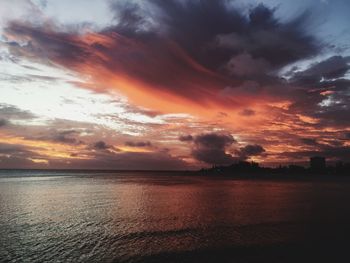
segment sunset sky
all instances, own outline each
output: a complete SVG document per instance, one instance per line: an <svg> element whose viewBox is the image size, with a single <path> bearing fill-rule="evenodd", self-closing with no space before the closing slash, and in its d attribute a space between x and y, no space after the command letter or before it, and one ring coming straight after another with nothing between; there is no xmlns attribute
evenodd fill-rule
<svg viewBox="0 0 350 263"><path fill-rule="evenodd" d="M350 161L350 2L346 0L235 0L231 1L217 0L131 0L0 0L0 168L149 169L195 169L217 165L227 165L240 160L255 161L267 166L283 164L305 164L311 155L323 155L330 161Z"/></svg>

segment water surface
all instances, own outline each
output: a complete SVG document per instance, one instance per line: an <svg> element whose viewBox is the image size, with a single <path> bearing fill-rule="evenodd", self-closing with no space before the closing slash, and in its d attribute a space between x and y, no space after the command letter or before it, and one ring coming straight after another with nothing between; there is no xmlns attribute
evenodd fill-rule
<svg viewBox="0 0 350 263"><path fill-rule="evenodd" d="M114 173L1 171L0 176L0 262L292 262L342 260L347 257L346 253L350 235L350 180L343 178L300 180L241 180L185 176L176 176L165 173Z"/></svg>

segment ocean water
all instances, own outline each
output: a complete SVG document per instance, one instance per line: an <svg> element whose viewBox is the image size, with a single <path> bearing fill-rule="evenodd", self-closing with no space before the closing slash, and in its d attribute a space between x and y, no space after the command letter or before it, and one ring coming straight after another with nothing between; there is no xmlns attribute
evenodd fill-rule
<svg viewBox="0 0 350 263"><path fill-rule="evenodd" d="M283 180L245 180L174 175L167 173L118 173L23 171L0 171L0 262L322 262L349 262L348 247L350 243L350 179L342 178Z"/></svg>

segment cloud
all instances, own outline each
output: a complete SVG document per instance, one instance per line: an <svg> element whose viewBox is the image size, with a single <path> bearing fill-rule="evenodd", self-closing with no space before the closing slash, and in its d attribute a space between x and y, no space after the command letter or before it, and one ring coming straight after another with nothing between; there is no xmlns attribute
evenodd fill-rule
<svg viewBox="0 0 350 263"><path fill-rule="evenodd" d="M345 138L350 140L350 132L346 133L345 134Z"/></svg>
<svg viewBox="0 0 350 263"><path fill-rule="evenodd" d="M5 168L37 168L42 167L43 163L39 164L34 161L38 160L45 160L45 157L37 153L32 149L29 148L22 145L14 144L0 143L0 167L4 169Z"/></svg>
<svg viewBox="0 0 350 263"><path fill-rule="evenodd" d="M186 142L188 142L193 140L193 136L191 135L183 135L179 136L179 141Z"/></svg>
<svg viewBox="0 0 350 263"><path fill-rule="evenodd" d="M345 57L337 55L338 56L333 56L322 61L317 63L312 64L309 68L303 71L298 71L293 74L292 82L311 84L318 83L322 79L334 79L344 77L345 73L347 73L350 69L350 57Z"/></svg>
<svg viewBox="0 0 350 263"><path fill-rule="evenodd" d="M78 135L82 132L73 129L63 130L59 130L57 126L55 129L50 128L47 130L42 129L40 132L40 135L26 135L25 138L27 139L41 141L45 141L58 143L72 145L81 145L85 143L81 140L74 137Z"/></svg>
<svg viewBox="0 0 350 263"><path fill-rule="evenodd" d="M14 20L19 20L25 16L29 16L27 15L32 13L33 17L37 18L40 16L40 12L36 6L34 5L32 1L28 0L18 0L16 1L2 1L2 7L0 10L0 34L2 30L2 29L9 21Z"/></svg>
<svg viewBox="0 0 350 263"><path fill-rule="evenodd" d="M350 107L349 109L350 99L349 93L350 89L350 80L342 78L331 79L320 81L323 75L318 73L316 74L310 74L306 77L306 73L299 72L295 78L291 80L291 84L295 85L299 88L292 88L288 95L292 102L289 107L286 113L289 115L301 114L314 120L314 128L321 130L326 127L348 127L350 123Z"/></svg>
<svg viewBox="0 0 350 263"><path fill-rule="evenodd" d="M30 150L24 149L25 148L21 145L9 144L4 143L0 143L0 153L3 154L14 154L24 155L32 152L28 151Z"/></svg>
<svg viewBox="0 0 350 263"><path fill-rule="evenodd" d="M0 117L1 119L12 120L26 120L36 118L36 116L30 112L28 111L22 110L14 106L1 103L0 104Z"/></svg>
<svg viewBox="0 0 350 263"><path fill-rule="evenodd" d="M208 134L203 134L197 135L194 139L195 146L196 145L203 147L221 149L222 149L230 145L235 142L235 139L230 135L226 134L206 133Z"/></svg>
<svg viewBox="0 0 350 263"><path fill-rule="evenodd" d="M333 161L340 160L346 162L349 160L350 156L350 147L348 146L333 146L325 145L320 148L320 149L309 151L303 151L287 152L280 154L287 157L291 157L299 159L306 159L311 157L312 156L322 156L326 157L329 161Z"/></svg>
<svg viewBox="0 0 350 263"><path fill-rule="evenodd" d="M233 163L236 159L230 154L226 153L226 149L234 143L236 142L232 136L228 134L207 133L205 134L201 134L194 137L193 140L192 156L196 159L205 163L213 165L227 165Z"/></svg>
<svg viewBox="0 0 350 263"><path fill-rule="evenodd" d="M229 4L225 1L186 1L182 2L176 1L159 1L154 1L163 14L164 19L161 21L167 29L167 34L178 43L199 62L207 67L216 69L223 65L228 58L240 53L243 54L247 53L251 55L255 58L260 58L264 59L273 65L279 65L286 64L313 54L318 51L318 44L313 38L303 31L303 27L306 22L307 14L303 14L288 23L283 23L276 18L273 10L261 4L251 9L247 18L242 14L242 10L236 7L234 3ZM239 45L218 49L220 42L213 49L207 50L201 47L208 43L213 43L216 39L222 37L227 37L227 41L232 40ZM241 41L236 41L237 36Z"/></svg>
<svg viewBox="0 0 350 263"><path fill-rule="evenodd" d="M238 55L231 58L228 62L226 66L226 68L230 74L235 75L241 77L251 77L253 78L260 75L266 74L270 67L268 62L263 59L259 58L260 59L254 59L250 54L246 53L243 53Z"/></svg>
<svg viewBox="0 0 350 263"><path fill-rule="evenodd" d="M170 155L169 152L164 151L143 153L135 152L129 152L107 151L111 147L100 141L95 144L99 149L99 151L93 151L77 153L72 153L69 160L58 158L53 158L49 156L43 156L28 148L22 145L6 144L0 143L0 168L18 169L25 168L29 169L38 168L65 169L101 169L132 170L173 170L194 169L190 165L178 158Z"/></svg>
<svg viewBox="0 0 350 263"><path fill-rule="evenodd" d="M172 156L165 152L149 152L145 153L135 152L120 152L118 153L100 154L95 155L93 159L87 160L76 160L67 167L77 167L79 168L84 167L88 169L106 169L129 170L182 170L192 168L187 163L177 158ZM55 164L51 164L61 167L65 165L64 163L57 163Z"/></svg>
<svg viewBox="0 0 350 263"><path fill-rule="evenodd" d="M127 146L134 147L150 147L152 146L151 142L147 141L140 141L138 142L129 141L125 142L126 147Z"/></svg>
<svg viewBox="0 0 350 263"><path fill-rule="evenodd" d="M6 125L7 123L8 122L4 119L0 119L0 127L2 127Z"/></svg>
<svg viewBox="0 0 350 263"><path fill-rule="evenodd" d="M241 115L244 116L252 116L256 114L254 110L250 109L244 109L238 113Z"/></svg>
<svg viewBox="0 0 350 263"><path fill-rule="evenodd" d="M16 19L7 24L1 44L9 49L9 57L15 58L17 63L21 58L58 67L64 67L90 83L70 82L77 87L107 93L116 90L127 97L130 108L122 108L127 112L98 116L121 128L121 132L140 133L139 141L127 141L131 137L121 136L114 139L112 132L93 127L94 133L86 138L77 133L63 130L39 132L37 126L34 139L56 142L75 149L81 144L85 144L83 153L72 153L72 157L91 158L80 163L88 166L107 164L112 167L126 156L142 161L151 158L155 165L161 154L157 152L152 155L135 155L118 152L118 156L112 155L119 150L106 143L124 142L129 147L150 147L155 135L162 134L156 144L169 143L168 161L180 164L180 159L170 156L171 151L184 157L184 143L176 148L177 141L188 142L191 148L191 156L185 156L209 164L229 164L238 159L247 159L251 156L265 155L270 147L284 152L283 146L288 145L304 156L300 149L309 149L313 146L320 151L330 150L311 138L316 138L325 133L330 137L348 128L350 123L349 96L350 81L345 79L349 68L349 57L337 55L317 62L314 58L326 54L325 43L313 35L312 30L307 30L311 17L308 11L287 20L277 17L276 10L262 4L252 5L248 9L239 6L237 2L224 0L178 1L147 0L143 1L111 1L111 7L116 19L106 28L82 30L83 25L64 26L51 21L31 23L25 20ZM30 113L3 103L0 108L0 119L13 124L12 120L24 120L36 117ZM228 130L243 140L238 145L230 134L208 133L208 131ZM199 119L184 117L175 118L165 113L185 113ZM33 74L14 78L23 81L43 77ZM280 71L294 65L292 69L282 77ZM27 138L18 128L10 131ZM225 112L226 115L211 117L218 112ZM237 149L244 142L254 143ZM306 61L314 61L305 69Z"/></svg>
<svg viewBox="0 0 350 263"><path fill-rule="evenodd" d="M257 144L252 144L254 145L247 145L241 148L237 151L236 152L239 157L244 160L247 159L252 156L257 156L262 154L266 151L265 150L262 146Z"/></svg>
<svg viewBox="0 0 350 263"><path fill-rule="evenodd" d="M96 142L92 145L93 150L94 149L99 150L106 150L114 147L112 146L107 144L103 141L98 141Z"/></svg>
<svg viewBox="0 0 350 263"><path fill-rule="evenodd" d="M50 140L61 143L77 145L82 144L84 144L84 142L72 136L79 134L78 135L81 133L75 130L65 130L63 131L55 132L52 136L51 134L51 138L47 138ZM45 138L40 138L43 139Z"/></svg>
<svg viewBox="0 0 350 263"><path fill-rule="evenodd" d="M261 4L248 11L248 17L234 2L229 4L225 0L181 1L170 0L166 1L154 0L141 3L131 3L127 1L119 1L111 6L116 13L116 24L95 33L80 34L51 26L36 26L26 23L12 22L6 29L7 37L12 39L12 43L27 41L26 44L9 46L12 54L59 64L84 74L91 75L96 82L110 81L93 87L110 85L117 80L119 89L135 100L141 96L130 89L135 89L151 96L150 89L172 96L196 103L207 104L209 98L217 104L235 107L232 102L224 100L216 95L226 86L235 87L240 85L242 81L254 80L257 76L265 78L268 71L278 69L290 63L313 56L321 50L320 42L304 30L307 19L306 13L284 23L275 17L275 11ZM139 84L131 83L119 84L131 79Z"/></svg>
<svg viewBox="0 0 350 263"><path fill-rule="evenodd" d="M304 144L308 145L315 146L319 145L316 139L310 138L301 138L300 141Z"/></svg>

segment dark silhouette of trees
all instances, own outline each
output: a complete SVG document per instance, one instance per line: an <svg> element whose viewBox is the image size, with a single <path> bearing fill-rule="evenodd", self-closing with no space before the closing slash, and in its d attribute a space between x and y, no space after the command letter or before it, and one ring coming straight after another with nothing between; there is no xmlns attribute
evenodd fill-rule
<svg viewBox="0 0 350 263"><path fill-rule="evenodd" d="M293 175L350 175L350 163L338 162L334 165L327 166L322 164L323 165L319 167L314 165L314 159L310 158L310 166L306 167L297 165L280 166L273 168L260 166L259 163L254 162L240 161L232 164L228 166L214 166L208 169L202 168L199 172L204 175L215 175L232 176L239 175L237 176L252 175Z"/></svg>

